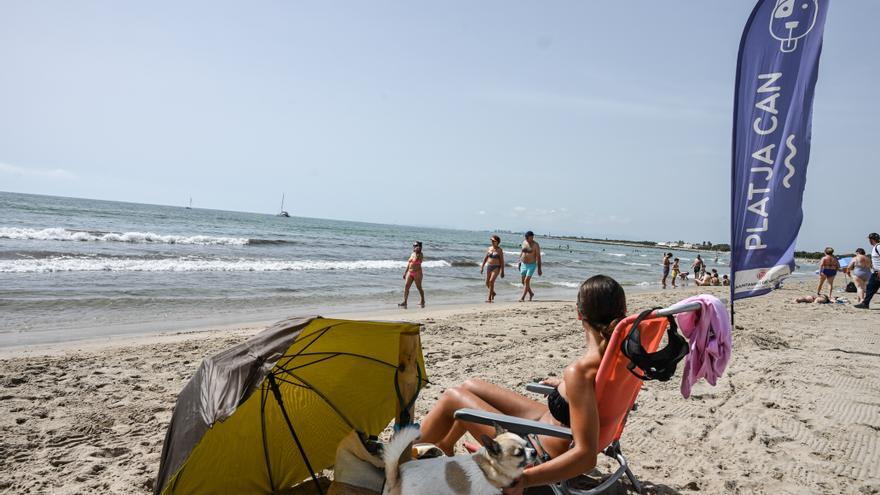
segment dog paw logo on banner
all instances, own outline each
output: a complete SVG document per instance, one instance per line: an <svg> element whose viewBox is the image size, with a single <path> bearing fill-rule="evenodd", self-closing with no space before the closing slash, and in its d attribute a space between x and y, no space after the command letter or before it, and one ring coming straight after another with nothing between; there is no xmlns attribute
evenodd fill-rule
<svg viewBox="0 0 880 495"><path fill-rule="evenodd" d="M780 41L780 50L784 53L794 52L798 45L797 41L805 37L815 26L819 10L818 5L819 0L777 0L776 5L772 12L770 23L770 32L773 37Z"/></svg>

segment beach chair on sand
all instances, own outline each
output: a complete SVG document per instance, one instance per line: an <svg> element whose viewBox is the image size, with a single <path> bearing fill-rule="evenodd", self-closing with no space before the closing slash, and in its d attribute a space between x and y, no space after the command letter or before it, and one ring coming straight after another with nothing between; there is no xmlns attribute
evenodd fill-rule
<svg viewBox="0 0 880 495"><path fill-rule="evenodd" d="M600 427L598 445L605 447L601 452L618 463L619 467L596 486L588 490L571 488L566 480L550 486L556 495L592 495L602 493L613 485L625 474L637 492L642 494L642 486L630 469L627 460L621 451L620 440L629 412L634 408L635 401L643 382L626 368L631 361L621 352L621 345L639 315L633 315L620 322L613 332L596 377L596 393ZM528 436L536 443L538 435L572 439L571 430L567 428L495 413L491 413L473 409L461 409L455 412L455 419L489 425L497 424L508 430L523 436ZM698 311L701 307L699 303L689 303L655 311L639 324L642 344L647 352L655 352L659 348L668 325L668 316L689 311ZM552 387L535 383L527 385L526 390L547 395L553 391ZM537 463L546 462L549 458L538 455Z"/></svg>

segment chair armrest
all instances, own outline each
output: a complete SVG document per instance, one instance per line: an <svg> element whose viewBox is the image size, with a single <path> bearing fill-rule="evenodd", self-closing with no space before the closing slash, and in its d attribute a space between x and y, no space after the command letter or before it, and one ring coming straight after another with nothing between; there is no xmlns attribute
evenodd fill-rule
<svg viewBox="0 0 880 495"><path fill-rule="evenodd" d="M487 412L474 409L467 408L457 410L453 416L458 420L492 426L497 424L507 430L520 435L527 435L532 434L549 436L571 440L573 437L570 429L563 427L496 413Z"/></svg>
<svg viewBox="0 0 880 495"><path fill-rule="evenodd" d="M532 392L547 395L551 394L555 389L555 387L539 383L530 383L526 385L526 390Z"/></svg>

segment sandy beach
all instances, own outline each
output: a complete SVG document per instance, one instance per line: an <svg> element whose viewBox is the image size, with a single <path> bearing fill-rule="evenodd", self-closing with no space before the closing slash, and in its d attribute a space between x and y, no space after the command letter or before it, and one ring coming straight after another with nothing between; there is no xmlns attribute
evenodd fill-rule
<svg viewBox="0 0 880 495"><path fill-rule="evenodd" d="M878 311L858 311L845 304L819 305L792 303L794 297L812 292L812 281L801 281L765 297L742 301L737 307L733 358L726 374L715 387L700 383L689 400L681 398L678 377L667 383L646 382L621 442L636 474L647 484L649 493L880 493L880 387ZM234 344L263 328L249 325L204 331L5 350L0 355L0 493L149 493L153 486L166 427L177 395L204 356ZM582 348L582 333L571 302L537 302L528 304L475 305L357 315L362 318L405 319L424 323L423 348L432 385L422 393L417 408L421 418L444 388L476 376L520 390L529 381L557 374ZM629 301L630 312L672 303L690 295L707 291L723 297L726 289L690 287L685 289L631 294Z"/></svg>

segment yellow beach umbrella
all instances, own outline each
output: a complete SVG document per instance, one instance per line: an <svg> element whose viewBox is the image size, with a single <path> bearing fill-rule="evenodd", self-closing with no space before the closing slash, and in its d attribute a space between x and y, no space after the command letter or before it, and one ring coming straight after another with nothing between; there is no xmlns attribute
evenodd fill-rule
<svg viewBox="0 0 880 495"><path fill-rule="evenodd" d="M278 493L311 478L316 482L315 473L332 465L338 443L352 430L377 436L395 416L408 423L416 395L427 380L419 339L418 324L338 320L313 317L288 319L278 323L245 342L206 358L179 396L165 440L158 477L154 490L156 495Z"/></svg>

